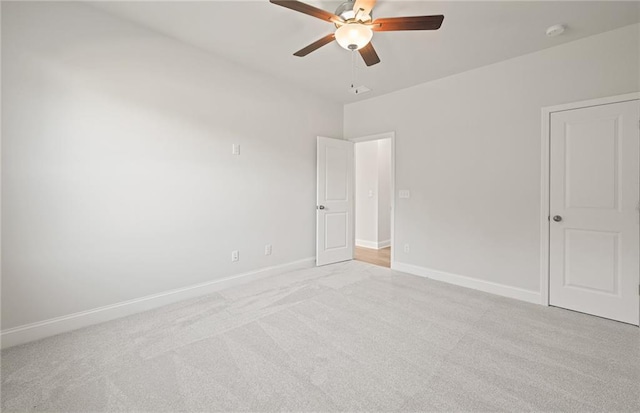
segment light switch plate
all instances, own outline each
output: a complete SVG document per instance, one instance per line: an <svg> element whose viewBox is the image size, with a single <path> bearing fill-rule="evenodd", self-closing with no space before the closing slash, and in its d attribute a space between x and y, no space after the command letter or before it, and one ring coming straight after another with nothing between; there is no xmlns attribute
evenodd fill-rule
<svg viewBox="0 0 640 413"><path fill-rule="evenodd" d="M410 198L410 191L408 190L399 190L399 198Z"/></svg>
<svg viewBox="0 0 640 413"><path fill-rule="evenodd" d="M240 153L240 145L238 144L232 144L232 154L235 155L239 155Z"/></svg>

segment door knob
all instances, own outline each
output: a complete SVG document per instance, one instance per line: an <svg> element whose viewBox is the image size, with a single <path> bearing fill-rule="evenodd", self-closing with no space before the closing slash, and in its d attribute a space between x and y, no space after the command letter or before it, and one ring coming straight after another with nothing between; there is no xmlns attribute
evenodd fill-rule
<svg viewBox="0 0 640 413"><path fill-rule="evenodd" d="M562 217L558 215L557 215L553 217L553 220L556 222L560 222L562 221Z"/></svg>
<svg viewBox="0 0 640 413"><path fill-rule="evenodd" d="M317 209L324 210L325 208L325 206L323 205L319 205L317 208Z"/></svg>

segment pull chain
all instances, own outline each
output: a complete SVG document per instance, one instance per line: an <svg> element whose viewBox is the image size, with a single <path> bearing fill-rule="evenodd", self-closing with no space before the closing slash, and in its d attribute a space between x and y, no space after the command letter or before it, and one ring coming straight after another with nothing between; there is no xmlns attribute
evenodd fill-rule
<svg viewBox="0 0 640 413"><path fill-rule="evenodd" d="M352 57L352 68L351 85L351 89L353 89L355 85L355 50L352 49L351 51Z"/></svg>

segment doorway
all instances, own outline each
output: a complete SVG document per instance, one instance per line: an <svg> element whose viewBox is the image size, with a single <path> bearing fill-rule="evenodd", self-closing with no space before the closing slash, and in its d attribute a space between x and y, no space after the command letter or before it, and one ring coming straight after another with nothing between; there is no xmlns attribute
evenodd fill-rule
<svg viewBox="0 0 640 413"><path fill-rule="evenodd" d="M392 260L393 197L393 134L382 134L350 140L354 142L354 180L355 210L354 219L355 223L354 236L355 240L354 259L375 265L390 268Z"/></svg>
<svg viewBox="0 0 640 413"><path fill-rule="evenodd" d="M543 229L543 242L547 252L543 257L546 263L542 281L543 292L547 291L546 304L637 325L640 319L640 301L638 297L640 249L640 147L639 142L640 102L637 95L604 99L545 109L543 113L543 151L543 171L549 175L543 178L543 202L546 202Z"/></svg>

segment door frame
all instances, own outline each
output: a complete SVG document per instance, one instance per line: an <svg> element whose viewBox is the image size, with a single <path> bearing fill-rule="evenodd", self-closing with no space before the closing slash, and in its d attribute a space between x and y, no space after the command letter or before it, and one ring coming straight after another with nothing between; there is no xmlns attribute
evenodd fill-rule
<svg viewBox="0 0 640 413"><path fill-rule="evenodd" d="M390 236L390 244L391 248L390 263L392 269L395 263L395 247L394 243L395 235L395 176L395 131L391 131L378 134L356 137L347 139L355 144L368 141L373 141L390 138L391 146L391 160L390 167L391 177L390 181L391 197ZM353 214L354 218L352 223L354 236L353 242L354 252L355 250L355 209L357 200L354 195L354 207ZM354 174L353 187L355 192L356 187L355 178L355 172ZM354 151L354 166L355 164L355 149Z"/></svg>
<svg viewBox="0 0 640 413"><path fill-rule="evenodd" d="M549 306L550 282L550 264L549 260L550 252L550 161L551 117L553 113L571 110L624 102L638 100L640 100L640 92L619 95L552 106L542 108L541 149L541 192L540 223L540 294L542 305Z"/></svg>

